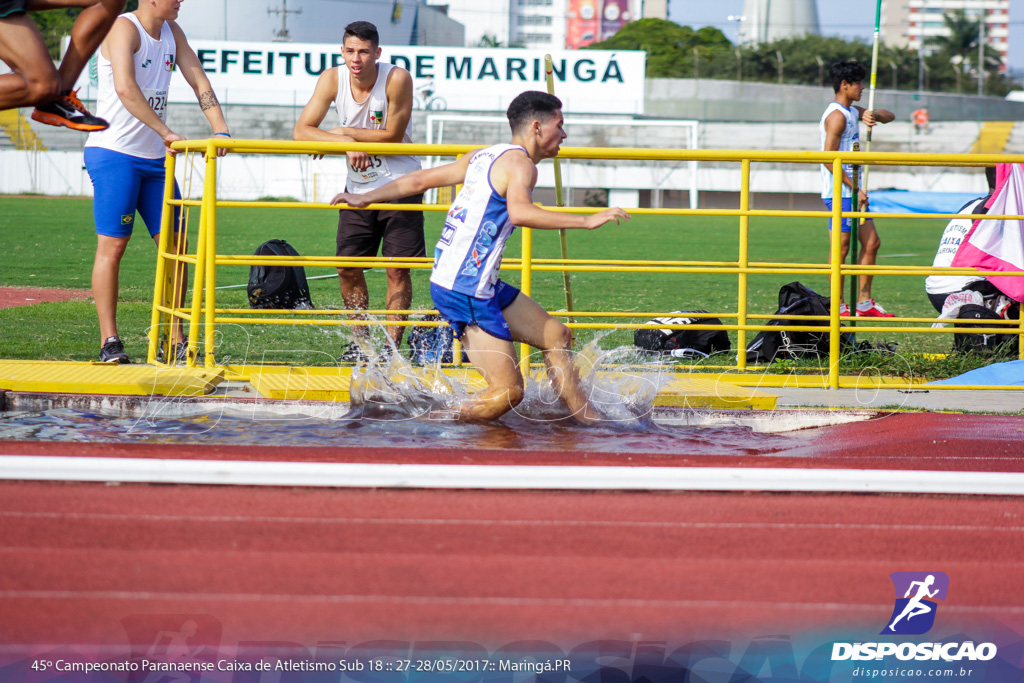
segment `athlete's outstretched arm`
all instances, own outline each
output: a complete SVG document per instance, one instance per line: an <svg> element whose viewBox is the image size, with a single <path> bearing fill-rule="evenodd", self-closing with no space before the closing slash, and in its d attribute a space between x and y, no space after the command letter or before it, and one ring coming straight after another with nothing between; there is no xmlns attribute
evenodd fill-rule
<svg viewBox="0 0 1024 683"><path fill-rule="evenodd" d="M499 190L501 185L506 185L505 195L510 220L514 225L539 229L584 229L591 230L613 221L617 224L622 220L629 220L629 214L621 208L610 208L595 214L587 216L549 211L533 205L532 192L537 180L537 170L535 165L524 156L518 155L508 155L509 159L501 159L492 170L492 181Z"/></svg>
<svg viewBox="0 0 1024 683"><path fill-rule="evenodd" d="M459 184L465 179L466 171L473 153L467 153L457 161L431 169L422 169L403 176L366 194L338 193L329 203L333 205L346 204L355 208L362 208L370 204L388 201L421 193L429 189Z"/></svg>

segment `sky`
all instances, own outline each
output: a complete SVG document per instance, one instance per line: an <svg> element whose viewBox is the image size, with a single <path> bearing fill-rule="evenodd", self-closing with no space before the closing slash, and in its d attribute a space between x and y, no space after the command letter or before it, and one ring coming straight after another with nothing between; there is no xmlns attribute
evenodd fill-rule
<svg viewBox="0 0 1024 683"><path fill-rule="evenodd" d="M872 40L874 27L876 3L869 0L817 0L820 27L823 35L837 35L848 38L860 38L868 42ZM669 0L669 19L677 23L694 27L713 26L722 30L730 40L736 42L738 23L728 21L728 16L742 14L745 0L717 0L711 3L704 0ZM1010 3L1010 39L1008 61L1010 67L1017 70L1024 69L1024 39L1014 40L1014 33L1021 34L1024 30L1024 3L1017 0Z"/></svg>

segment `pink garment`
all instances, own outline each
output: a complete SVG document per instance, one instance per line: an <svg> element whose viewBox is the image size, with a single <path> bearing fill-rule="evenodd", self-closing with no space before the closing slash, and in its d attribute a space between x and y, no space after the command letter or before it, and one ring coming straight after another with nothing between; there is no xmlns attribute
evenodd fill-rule
<svg viewBox="0 0 1024 683"><path fill-rule="evenodd" d="M976 220L962 242L952 261L952 267L974 267L986 271L1024 271L1024 219L997 219L982 217ZM989 214L1000 215L1024 215L1024 164L997 164L997 188L987 204ZM989 276L985 278L1008 296L1017 301L1024 301L1024 276Z"/></svg>

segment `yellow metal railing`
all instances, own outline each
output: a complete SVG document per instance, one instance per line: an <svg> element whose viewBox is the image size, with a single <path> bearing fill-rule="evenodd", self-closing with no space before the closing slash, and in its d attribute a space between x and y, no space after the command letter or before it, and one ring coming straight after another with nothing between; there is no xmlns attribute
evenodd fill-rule
<svg viewBox="0 0 1024 683"><path fill-rule="evenodd" d="M835 181L833 196L841 196L841 165L981 167L1006 162L1023 163L1024 156L984 154L916 154L848 152L562 148L559 157L571 159L738 162L741 168L739 209L629 209L632 215L734 216L739 218L739 248L737 261L697 261L533 258L532 230L522 229L521 259L504 259L501 269L521 272L520 290L531 296L533 272L702 273L736 274L737 280L737 310L695 315L691 317L736 320L735 324L685 326L693 330L722 329L737 333L736 370L746 370L747 333L768 330L823 332L823 328L809 323L827 320L830 341L827 385L838 389L841 332L901 332L951 334L953 329L931 327L937 318L856 319L856 327L839 317L840 296L831 296L830 316L784 316L806 325L767 325L776 315L751 315L748 309L748 276L770 274L829 275L830 293L839 293L841 277L861 274L919 276L938 274L1024 276L1024 272L991 272L968 268L938 268L927 266L866 266L841 264L840 230L831 230L830 264L759 262L749 260L749 221L751 217L822 217L837 223L843 218L955 218L957 213L906 214L842 211L840 202L834 202L832 211L760 210L750 209L750 175L753 162L831 164ZM173 199L176 157L168 154L162 231L159 246L148 362L156 363L160 330L170 322L187 324L190 346L187 365L196 365L197 340L201 339L207 367L216 364L214 343L216 324L309 325L332 326L378 324L370 319L338 319L344 315L401 315L433 313L429 310L285 310L217 309L216 268L227 265L285 265L430 269L430 258L337 257L333 256L284 257L218 254L217 249L217 209L235 207L340 209L322 202L219 201L216 195L217 149L256 154L342 154L347 151L387 154L456 157L481 146L466 145L293 142L215 138L172 143L175 151L205 154L205 173L202 199ZM574 329L636 329L667 326L620 322L615 319L664 316L667 312L578 311L552 314L575 319L567 324ZM173 211L175 207L200 209L198 241L191 255L183 240L172 246ZM1024 359L1024 316L1018 321L991 321L970 331L987 334L1018 334L1018 356ZM368 209L447 211L447 204L369 205ZM189 265L195 268L190 308L184 308L182 267ZM544 207L553 211L582 214L595 213L603 209L580 207ZM430 325L419 321L387 321L388 326ZM603 322L577 322L583 318L607 319ZM1024 216L987 216L991 218L1020 219Z"/></svg>

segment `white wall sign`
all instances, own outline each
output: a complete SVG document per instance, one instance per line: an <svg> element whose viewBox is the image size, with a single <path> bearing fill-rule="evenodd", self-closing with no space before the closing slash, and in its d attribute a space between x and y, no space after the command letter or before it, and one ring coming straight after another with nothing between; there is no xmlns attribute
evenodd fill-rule
<svg viewBox="0 0 1024 683"><path fill-rule="evenodd" d="M526 89L547 90L543 50L404 46L382 46L382 59L406 68L413 77L417 108L475 111L503 111L515 96ZM199 56L221 102L228 104L274 105L304 105L313 92L318 76L323 70L344 63L337 46L325 44L234 42L198 40L190 42ZM561 98L568 113L643 114L646 53L639 51L564 50L552 54L555 76L555 94ZM181 76L172 78L169 102L195 102L195 95Z"/></svg>

